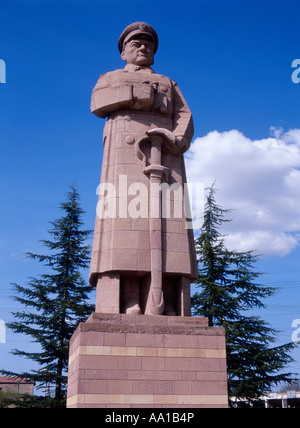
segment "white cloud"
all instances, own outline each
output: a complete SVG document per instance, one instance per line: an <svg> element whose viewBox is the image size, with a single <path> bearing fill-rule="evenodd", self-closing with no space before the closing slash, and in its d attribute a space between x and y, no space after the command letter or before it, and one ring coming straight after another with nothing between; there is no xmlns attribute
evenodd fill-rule
<svg viewBox="0 0 300 428"><path fill-rule="evenodd" d="M223 132L214 131L201 138L195 139L186 155L186 165L188 181L195 182L203 182L206 187L210 186L215 180L218 191L216 197L217 203L225 209L233 209L228 215L233 221L227 224L223 231L229 234L226 242L229 247L244 251L249 250L255 250L262 254L270 254L284 256L293 250L299 244L300 215L300 129L295 129L285 132L280 128L270 128L271 134L268 139L252 140L244 136L241 132L234 130Z"/></svg>

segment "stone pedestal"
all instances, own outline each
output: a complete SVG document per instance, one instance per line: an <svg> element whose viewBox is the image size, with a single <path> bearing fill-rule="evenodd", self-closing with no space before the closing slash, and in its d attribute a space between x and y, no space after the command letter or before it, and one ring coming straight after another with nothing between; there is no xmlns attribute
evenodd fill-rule
<svg viewBox="0 0 300 428"><path fill-rule="evenodd" d="M93 313L85 323L81 323L73 335L70 344L68 394L67 408L76 408L108 407L117 408L147 408L227 407L227 386L225 340L224 329L208 327L207 318L200 318L169 316L158 316Z"/></svg>

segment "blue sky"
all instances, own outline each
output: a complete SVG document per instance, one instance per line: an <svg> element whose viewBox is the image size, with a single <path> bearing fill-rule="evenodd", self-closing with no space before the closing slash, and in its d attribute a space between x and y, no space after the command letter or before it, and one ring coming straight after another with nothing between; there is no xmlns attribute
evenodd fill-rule
<svg viewBox="0 0 300 428"><path fill-rule="evenodd" d="M73 180L76 180L85 214L86 228L93 229L101 165L103 121L91 114L89 108L91 91L101 73L124 67L117 48L118 36L128 24L135 21L145 21L153 25L159 35L159 45L153 68L177 82L193 113L195 130L192 148L187 157L187 167L190 180L201 181L207 186L216 178L218 202L225 208L232 208L232 222L228 230L228 245L243 250L256 250L263 255L256 268L264 273L262 283L280 287L276 296L268 300L268 308L258 313L275 328L280 329L279 344L291 341L293 319L300 319L300 269L299 265L300 207L300 154L300 85L292 82L292 61L300 57L299 4L298 0L274 1L220 1L214 0L156 1L46 0L7 0L1 2L1 43L0 58L6 62L6 84L0 84L1 108L0 190L1 194L0 232L0 320L11 321L10 311L17 305L8 297L12 295L10 282L25 284L27 277L41 273L42 266L23 257L26 251L44 252L39 240L47 237L48 222L60 216L58 207ZM11 348L29 346L27 337L16 336L7 330L6 343L0 343L0 368L15 370L32 369L32 363L9 355ZM300 373L300 353L298 349L293 354L296 360L290 369Z"/></svg>

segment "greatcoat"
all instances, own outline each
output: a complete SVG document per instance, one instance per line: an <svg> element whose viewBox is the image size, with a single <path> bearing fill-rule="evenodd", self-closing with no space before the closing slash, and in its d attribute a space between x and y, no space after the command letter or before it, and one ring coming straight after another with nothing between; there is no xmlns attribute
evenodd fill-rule
<svg viewBox="0 0 300 428"><path fill-rule="evenodd" d="M161 220L162 246L162 274L169 276L184 276L193 279L197 277L197 268L192 228L186 228L184 201L188 197L183 192L183 186L186 181L186 175L183 154L189 147L193 134L193 123L191 113L176 83L165 76L155 73L153 69L127 64L125 68L104 74L99 79L92 93L91 110L98 117L107 118L103 133L104 148L98 208L95 225L90 272L90 283L95 287L99 273L117 272L129 275L145 275L151 272L150 260L149 213L149 175L145 174L145 166L151 164L150 151L150 141L143 140L143 144L139 144L140 138L145 137L147 130L155 128L165 128L178 137L179 145L175 154L162 146L162 164L167 171L163 180L169 186L177 182L182 193L172 192L167 193L172 199L170 212ZM181 204L181 216L172 207L174 203ZM148 196L140 189L143 184L148 191ZM130 202L135 209L130 211Z"/></svg>

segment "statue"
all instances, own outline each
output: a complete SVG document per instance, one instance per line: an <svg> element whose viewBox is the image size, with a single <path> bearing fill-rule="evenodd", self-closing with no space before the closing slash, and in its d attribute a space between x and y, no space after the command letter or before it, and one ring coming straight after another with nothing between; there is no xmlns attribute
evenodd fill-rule
<svg viewBox="0 0 300 428"><path fill-rule="evenodd" d="M190 282L197 277L197 266L192 228L186 228L186 216L184 206L187 198L183 194L186 178L183 154L188 150L193 134L193 123L191 113L176 83L153 70L154 56L158 47L158 37L155 30L147 23L137 21L125 28L119 39L118 45L121 57L126 63L125 68L101 75L92 93L91 110L98 118L107 118L103 132L104 151L90 270L90 284L97 287L96 312L163 315L190 315Z"/></svg>

